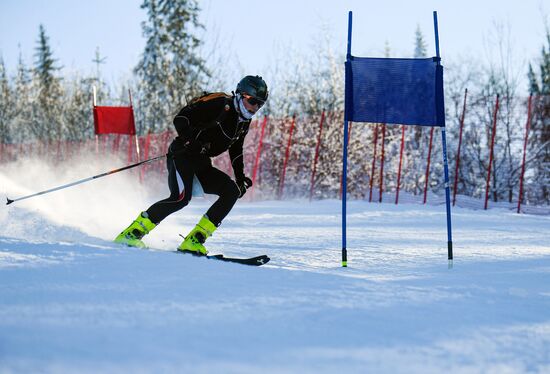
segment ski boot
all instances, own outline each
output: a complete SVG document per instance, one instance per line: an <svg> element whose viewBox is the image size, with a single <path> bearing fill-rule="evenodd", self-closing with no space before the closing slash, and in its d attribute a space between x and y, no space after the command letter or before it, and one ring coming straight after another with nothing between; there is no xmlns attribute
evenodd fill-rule
<svg viewBox="0 0 550 374"><path fill-rule="evenodd" d="M217 229L216 225L211 222L205 214L201 219L195 227L185 238L178 248L178 251L186 253L190 253L194 255L200 256L204 256L209 253L203 245L207 238L211 236L213 232Z"/></svg>
<svg viewBox="0 0 550 374"><path fill-rule="evenodd" d="M114 242L122 244L126 244L128 246L142 248L146 248L145 243L141 239L153 229L156 227L156 224L151 221L148 217L147 212L142 212L133 222L130 226L123 231L115 238Z"/></svg>

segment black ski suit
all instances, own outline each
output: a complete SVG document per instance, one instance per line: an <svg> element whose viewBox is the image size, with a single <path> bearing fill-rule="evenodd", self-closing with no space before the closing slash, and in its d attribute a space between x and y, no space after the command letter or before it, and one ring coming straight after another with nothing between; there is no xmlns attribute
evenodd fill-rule
<svg viewBox="0 0 550 374"><path fill-rule="evenodd" d="M239 115L235 107L234 97L221 93L212 93L194 100L188 105L181 109L173 121L177 131L178 135L169 146L169 154L167 158L169 197L152 205L147 211L150 220L156 224L160 223L164 218L186 206L192 198L192 187L194 174L196 175L205 193L219 195L217 201L209 208L206 215L211 222L218 226L230 211L241 194L239 187L227 174L212 166L211 157L215 157L228 150L236 181L244 179L243 144L250 125L250 120L243 120Z"/></svg>

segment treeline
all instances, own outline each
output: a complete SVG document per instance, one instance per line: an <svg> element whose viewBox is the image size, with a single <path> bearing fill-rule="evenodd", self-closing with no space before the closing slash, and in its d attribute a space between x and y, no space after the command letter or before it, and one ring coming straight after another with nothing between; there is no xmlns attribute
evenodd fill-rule
<svg viewBox="0 0 550 374"><path fill-rule="evenodd" d="M98 102L103 105L128 105L128 89L132 92L138 134L158 133L170 127L173 115L191 98L205 91L215 91L225 88L221 66L208 63L201 50L202 42L198 36L204 28L198 20L200 10L195 0L144 0L141 6L147 13L147 18L141 25L147 43L131 79L108 86L98 73L94 75L78 73L67 75L54 55L44 26L39 27L33 63L29 65L21 56L14 72L8 72L0 55L0 144L15 144L57 140L84 140L93 139L92 86L97 86ZM469 89L465 108L457 190L459 194L481 197L485 189L497 94L499 103L490 189L493 201L512 201L517 197L526 124L529 94L533 95L525 177L525 199L532 204L550 204L550 34L548 31L539 56L525 71L516 72L505 57L500 64L485 64L478 61L444 61L449 162L452 181L456 164L460 124L464 109L465 90ZM288 169L288 193L299 194L308 187L322 111L327 116L321 137L321 150L316 180L318 198L334 197L339 188L342 155L344 79L343 54L334 52L328 37L315 43L320 47L313 53L281 51L281 61L274 61L269 71L259 73L269 78L270 98L262 112L271 118L266 134L264 156L272 161L260 171L265 185L277 189L291 119L295 116L296 125ZM375 143L381 156L382 128L373 124L353 124L350 142L349 166L350 192L354 197L364 197L366 184L378 184L383 177L388 190L396 188L401 136L401 126L386 125L384 136L385 169L381 172L378 158L372 170ZM408 126L406 130L401 189L417 194L423 193L430 128ZM429 189L436 193L443 190L440 129L435 129ZM423 34L417 29L411 48L411 57L428 57ZM529 93L520 86L526 75L529 81ZM499 49L498 54L512 54L510 49ZM98 67L102 60L98 50L95 57ZM250 141L246 144L254 149L258 145Z"/></svg>

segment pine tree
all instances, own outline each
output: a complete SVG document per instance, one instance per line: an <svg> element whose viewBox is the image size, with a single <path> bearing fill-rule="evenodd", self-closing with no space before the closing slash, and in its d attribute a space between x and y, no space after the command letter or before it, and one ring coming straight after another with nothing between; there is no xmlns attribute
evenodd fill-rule
<svg viewBox="0 0 550 374"><path fill-rule="evenodd" d="M106 84L101 78L101 74L100 65L105 63L107 57L103 57L101 56L99 47L96 47L94 57L92 61L96 66L96 73L95 77L90 80L90 82L86 81L86 84L91 83L96 89L96 95L97 105L101 105L109 96L109 89Z"/></svg>
<svg viewBox="0 0 550 374"><path fill-rule="evenodd" d="M31 95L32 83L29 75L30 71L25 64L20 49L19 53L18 64L16 70L14 93L16 99L14 102L14 117L11 128L13 140L17 143L20 143L32 136L32 122L31 118L32 116Z"/></svg>
<svg viewBox="0 0 550 374"><path fill-rule="evenodd" d="M76 76L67 83L67 88L65 91L65 106L66 110L63 111L63 122L66 124L64 138L73 141L93 138L94 128L92 121L93 116L92 109L92 103L91 98L92 86L95 81L95 78L83 78Z"/></svg>
<svg viewBox="0 0 550 374"><path fill-rule="evenodd" d="M424 188L425 171L426 167L429 143L429 136L430 128L419 126L409 126L406 130L406 155L404 158L404 164L402 182L404 189L411 192L416 195L422 193ZM425 58L427 55L427 48L425 40L419 25L418 24L415 33L414 58Z"/></svg>
<svg viewBox="0 0 550 374"><path fill-rule="evenodd" d="M198 19L200 8L195 0L163 0L159 2L161 15L163 14L167 40L166 47L170 61L170 79L168 87L170 97L177 110L189 100L207 88L203 86L209 73L205 66L205 62L199 54L198 49L202 43L193 33L204 28Z"/></svg>
<svg viewBox="0 0 550 374"><path fill-rule="evenodd" d="M62 94L61 79L55 75L62 68L57 65L57 60L54 58L44 26L41 24L39 27L39 36L35 50L34 81L38 99L34 104L33 109L34 114L33 119L35 122L32 127L38 137L51 140L61 138L63 131L63 123L61 122L62 110L61 100Z"/></svg>
<svg viewBox="0 0 550 374"><path fill-rule="evenodd" d="M417 28L415 32L415 41L414 58L422 58L427 57L427 45L424 39L424 37L419 25L417 25Z"/></svg>
<svg viewBox="0 0 550 374"><path fill-rule="evenodd" d="M12 91L10 87L6 71L4 61L2 56L0 54L0 143L7 143L11 141L9 125L12 119L14 114L13 107L13 99Z"/></svg>
<svg viewBox="0 0 550 374"><path fill-rule="evenodd" d="M529 168L533 173L532 181L536 181L538 185L536 188L539 192L535 193L533 197L536 201L541 202L546 204L550 204L550 30L547 29L546 36L546 45L542 47L539 66L536 73L530 63L528 74L531 92L535 95L535 103L533 113L533 117L529 139L529 159L534 160L529 163Z"/></svg>
<svg viewBox="0 0 550 374"><path fill-rule="evenodd" d="M144 0L140 7L148 12L148 20L142 23L143 33L147 40L142 57L135 71L141 81L139 89L139 105L146 108L141 119L144 129L148 128L154 131L165 128L171 123L172 117L186 101L207 88L202 86L208 73L202 58L198 54L197 49L201 43L199 39L192 32L203 27L198 21L199 8L195 0Z"/></svg>
<svg viewBox="0 0 550 374"><path fill-rule="evenodd" d="M168 119L167 115L169 112L166 107L168 99L165 84L168 78L168 68L167 58L162 47L164 42L162 35L164 26L161 15L159 14L157 0L145 0L141 6L142 9L146 9L148 14L148 22L142 22L143 33L147 40L141 60L135 70L139 80L139 106L142 114L142 118L138 118L138 129L142 127L150 129L154 131L163 128Z"/></svg>

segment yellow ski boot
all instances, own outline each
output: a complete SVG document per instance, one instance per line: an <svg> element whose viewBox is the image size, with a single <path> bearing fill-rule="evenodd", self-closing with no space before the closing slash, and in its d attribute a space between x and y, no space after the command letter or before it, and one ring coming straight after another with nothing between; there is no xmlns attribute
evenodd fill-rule
<svg viewBox="0 0 550 374"><path fill-rule="evenodd" d="M145 243L141 239L153 229L157 226L148 218L148 217L146 212L142 212L133 222L130 226L123 231L115 238L114 242L122 244L126 244L128 246L142 248L146 248Z"/></svg>
<svg viewBox="0 0 550 374"><path fill-rule="evenodd" d="M199 256L205 256L208 252L203 244L209 236L210 237L217 228L206 216L203 216L199 222L195 227L185 238L178 248L178 251L184 252Z"/></svg>

